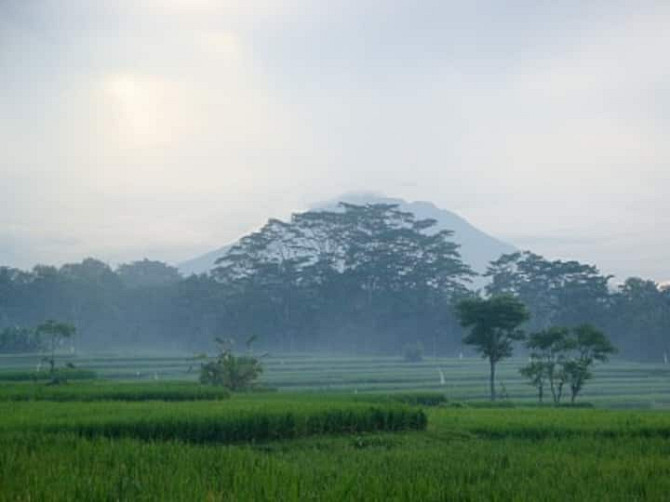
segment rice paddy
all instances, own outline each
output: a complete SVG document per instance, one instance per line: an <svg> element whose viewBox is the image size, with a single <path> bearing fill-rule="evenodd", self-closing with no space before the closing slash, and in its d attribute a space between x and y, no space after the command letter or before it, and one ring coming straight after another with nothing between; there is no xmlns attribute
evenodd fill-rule
<svg viewBox="0 0 670 502"><path fill-rule="evenodd" d="M262 386L277 391L230 395L221 389L199 385L187 357L123 357L79 356L75 366L95 372L96 379L51 386L39 381L0 382L0 500L327 500L430 500L667 500L670 487L670 372L666 366L616 361L598 368L595 379L587 385L580 408L537 406L533 388L523 382L516 372L520 359L504 363L499 382L508 396L492 405L486 401L486 365L478 359L442 359L411 363L388 357L356 357L276 356L267 360ZM1 358L2 371L32 371L34 357Z"/></svg>
<svg viewBox="0 0 670 502"><path fill-rule="evenodd" d="M429 391L442 393L450 400L486 400L488 396L487 382L488 368L487 362L477 357L427 358L417 363L405 363L401 357L290 355L275 354L263 359L264 371L261 378L261 387L282 392L337 393L391 393L409 391ZM670 365L614 360L606 364L596 366L594 379L587 384L579 400L599 406L665 409L670 407ZM198 365L187 355L89 355L61 357L61 362L71 361L82 371L94 372L100 380L120 383L141 382L196 382ZM531 403L536 401L536 391L518 374L518 368L527 362L521 357L501 362L498 371L498 385L503 398L518 403ZM31 374L40 356L26 355L22 356L0 356L0 387L4 387L1 374L17 373Z"/></svg>

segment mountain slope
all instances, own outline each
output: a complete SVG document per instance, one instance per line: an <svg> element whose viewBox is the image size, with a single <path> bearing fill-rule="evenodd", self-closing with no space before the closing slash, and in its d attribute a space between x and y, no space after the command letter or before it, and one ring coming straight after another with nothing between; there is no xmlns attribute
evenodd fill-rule
<svg viewBox="0 0 670 502"><path fill-rule="evenodd" d="M502 254L514 252L516 248L481 231L453 212L440 208L429 202L409 202L399 199L367 194L352 194L342 196L335 200L313 205L312 210L335 209L339 201L356 204L375 203L389 203L398 204L401 210L414 213L418 219L431 218L437 221L436 228L440 230L444 229L454 231L453 240L461 245L460 251L463 259L468 264L478 273L484 272L489 262L497 258ZM226 245L218 249L182 263L178 265L180 272L186 275L204 273L212 269L214 262L226 252L230 245Z"/></svg>

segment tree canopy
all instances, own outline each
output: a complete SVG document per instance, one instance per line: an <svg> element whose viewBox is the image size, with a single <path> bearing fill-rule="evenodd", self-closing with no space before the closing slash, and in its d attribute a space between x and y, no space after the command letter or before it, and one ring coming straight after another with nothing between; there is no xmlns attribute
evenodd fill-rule
<svg viewBox="0 0 670 502"><path fill-rule="evenodd" d="M498 362L512 355L513 343L524 338L524 332L519 328L529 318L529 314L524 304L511 295L500 295L485 299L477 297L466 299L457 304L457 313L462 326L470 329L463 340L465 344L474 346L477 351L490 362L490 396L493 401L496 397L495 386L495 369Z"/></svg>
<svg viewBox="0 0 670 502"><path fill-rule="evenodd" d="M76 328L79 347L140 346L199 351L210 346L214 336L256 332L260 337L259 346L277 351L328 350L402 354L403 346L421 344L426 356L464 352L463 332L453 307L460 299L477 294L470 281L474 273L461 258L452 233L436 229L435 220L419 219L391 204L358 205L343 204L336 210L298 212L286 221L273 220L227 249L213 273L181 277L174 266L146 259L114 267L92 258L58 267L39 265L28 271L0 266L0 330L29 329L49 319L68 319ZM661 362L670 355L670 292L647 280L633 277L616 286L594 266L573 261L549 260L528 251L504 255L492 263L487 273L486 295L511 294L528 306L531 316L524 327L535 333L556 326L574 326L588 322L608 334L625 357ZM15 348L35 345L9 331L4 338Z"/></svg>

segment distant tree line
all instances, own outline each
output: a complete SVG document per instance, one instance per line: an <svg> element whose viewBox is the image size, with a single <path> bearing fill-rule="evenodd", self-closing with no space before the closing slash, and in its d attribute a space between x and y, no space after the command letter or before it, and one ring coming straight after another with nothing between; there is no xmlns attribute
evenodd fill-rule
<svg viewBox="0 0 670 502"><path fill-rule="evenodd" d="M262 348L283 351L335 350L352 352L401 353L404 346L420 343L426 354L451 354L463 350L463 332L455 308L460 299L510 294L527 306L530 316L524 329L535 333L555 326L578 326L587 322L605 332L626 358L659 360L670 346L670 292L660 290L654 282L632 278L614 289L610 277L602 275L596 267L572 261L549 260L528 252L504 255L490 265L486 275L490 282L484 291L475 291L470 282L475 274L462 260L450 232L436 230L434 220L421 220L391 204L341 205L340 210L303 212L293 215L289 221L272 220L231 247L220 259L212 273L182 277L174 267L147 259L113 268L92 258L59 267L37 265L30 272L0 266L0 330L12 330L5 338L17 337L21 327L34 326L53 318L72 323L76 328L78 345L91 348L137 346L197 350L208 348L215 336L244 339L253 334Z"/></svg>

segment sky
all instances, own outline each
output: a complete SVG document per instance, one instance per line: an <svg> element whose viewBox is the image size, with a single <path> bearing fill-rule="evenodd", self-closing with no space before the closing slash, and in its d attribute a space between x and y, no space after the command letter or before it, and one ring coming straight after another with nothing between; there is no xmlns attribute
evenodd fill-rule
<svg viewBox="0 0 670 502"><path fill-rule="evenodd" d="M94 256L114 264L148 257L176 263L217 248L260 226L269 217L281 217L348 192L372 191L409 200L425 200L460 214L480 229L520 247L551 257L595 263L606 273L669 280L670 203L670 2L660 1L321 0L0 0L0 264L30 269L35 263L58 264Z"/></svg>

